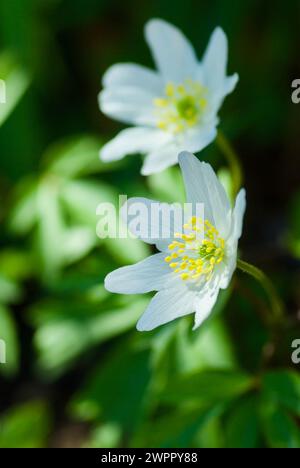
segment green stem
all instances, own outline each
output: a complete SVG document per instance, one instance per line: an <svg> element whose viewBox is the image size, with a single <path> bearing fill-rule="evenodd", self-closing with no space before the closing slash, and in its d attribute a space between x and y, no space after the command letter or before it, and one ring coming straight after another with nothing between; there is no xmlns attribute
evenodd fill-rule
<svg viewBox="0 0 300 468"><path fill-rule="evenodd" d="M258 268L248 263L238 259L237 263L237 267L243 272L248 274L257 280L261 285L264 289L268 297L270 303L272 314L271 321L275 324L281 324L284 316L284 306L273 284L266 274Z"/></svg>
<svg viewBox="0 0 300 468"><path fill-rule="evenodd" d="M219 129L216 140L219 147L222 152L226 158L228 162L232 176L233 184L232 192L232 196L233 200L234 200L242 185L244 177L243 176L243 171L240 163L239 158L236 152L230 143L223 133Z"/></svg>

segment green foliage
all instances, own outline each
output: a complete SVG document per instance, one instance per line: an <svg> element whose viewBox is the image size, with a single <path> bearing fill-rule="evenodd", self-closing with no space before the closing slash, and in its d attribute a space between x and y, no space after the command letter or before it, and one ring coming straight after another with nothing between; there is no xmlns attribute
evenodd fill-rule
<svg viewBox="0 0 300 468"><path fill-rule="evenodd" d="M6 363L0 366L0 370L4 375L9 376L14 375L18 371L19 363L19 343L18 339L17 334L16 324L10 309L5 306L0 304L0 310L1 338L5 343L5 357Z"/></svg>
<svg viewBox="0 0 300 468"><path fill-rule="evenodd" d="M16 60L17 59L7 52L0 55L0 79L5 82L5 91L6 101L5 105L0 105L0 126L2 125L12 112L19 101L28 88L30 84L30 79L27 72L24 69Z"/></svg>
<svg viewBox="0 0 300 468"><path fill-rule="evenodd" d="M291 69L296 74L299 4L278 2L269 8L259 0L240 2L147 2L140 9L140 2L134 0L129 8L124 3L93 0L69 1L12 0L0 2L0 79L6 82L7 103L0 107L0 339L5 340L7 363L0 365L1 408L0 419L0 447L44 447L62 439L61 433L70 423L84 426L84 434L75 440L77 447L299 447L300 381L298 366L291 367L291 341L300 336L297 312L300 308L299 282L300 234L299 162L299 109L290 100ZM102 287L105 275L114 269L143 259L153 251L152 247L134 239L106 239L96 211L99 202L110 202L118 210L119 194L142 196L168 202L185 201L182 179L178 166L146 178L140 176L141 158L135 156L110 164L99 161L99 149L122 127L100 114L96 103L102 74L113 63L130 61L152 66L149 53L142 41L142 27L149 17L160 16L183 28L195 45L199 56L212 29L219 23L225 30L229 40L229 72L238 71L240 78L237 90L222 106L220 126L233 140L245 170L248 206L241 248L244 257L267 266L275 277L288 308L285 322L275 337L263 320L267 305L255 285L244 276L235 277L231 288L222 292L210 317L197 331L192 332L193 316L184 317L149 333L138 334L135 325L151 297L112 295ZM212 144L201 153L201 158L213 165L227 191L231 192L232 180L216 145ZM268 23L261 27L261 19L268 17Z"/></svg>
<svg viewBox="0 0 300 468"><path fill-rule="evenodd" d="M263 389L265 398L291 411L291 412L300 416L300 374L292 371L284 370L283 371L269 372L265 374L263 381Z"/></svg>
<svg viewBox="0 0 300 468"><path fill-rule="evenodd" d="M49 433L51 421L48 407L43 401L32 401L15 407L7 411L0 419L0 447L5 448L37 448L44 447Z"/></svg>

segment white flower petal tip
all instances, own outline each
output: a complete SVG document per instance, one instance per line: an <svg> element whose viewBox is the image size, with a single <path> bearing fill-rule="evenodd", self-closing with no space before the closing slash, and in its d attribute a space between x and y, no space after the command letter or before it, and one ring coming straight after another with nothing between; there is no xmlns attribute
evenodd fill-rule
<svg viewBox="0 0 300 468"><path fill-rule="evenodd" d="M243 187L239 192L236 198L234 210L233 214L234 218L234 235L237 240L241 237L242 233L243 224L244 216L246 209L246 191Z"/></svg>

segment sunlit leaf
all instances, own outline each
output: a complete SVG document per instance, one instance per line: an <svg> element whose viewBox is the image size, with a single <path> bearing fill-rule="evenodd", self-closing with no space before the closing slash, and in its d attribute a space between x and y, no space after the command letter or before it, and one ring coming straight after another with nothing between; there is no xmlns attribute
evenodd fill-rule
<svg viewBox="0 0 300 468"><path fill-rule="evenodd" d="M14 303L18 301L21 297L22 295L22 291L19 285L18 284L7 277L0 274L0 303Z"/></svg>
<svg viewBox="0 0 300 468"><path fill-rule="evenodd" d="M163 394L164 400L170 403L188 402L196 404L224 402L234 398L245 393L251 389L254 383L253 378L246 374L238 371L213 370L195 373L178 378L170 382Z"/></svg>
<svg viewBox="0 0 300 468"><path fill-rule="evenodd" d="M4 52L0 57L0 79L4 81L5 85L5 89L1 87L1 93L5 92L5 101L4 104L0 98L0 127L11 113L30 85L30 78L27 72L17 63L12 55Z"/></svg>
<svg viewBox="0 0 300 468"><path fill-rule="evenodd" d="M14 375L18 371L19 365L19 356L20 352L19 347L19 342L17 334L16 324L12 314L10 310L6 307L0 304L0 339L3 340L5 347L5 363L0 364L0 372L4 375L9 376Z"/></svg>
<svg viewBox="0 0 300 468"><path fill-rule="evenodd" d="M108 164L101 161L99 157L99 152L102 145L101 141L94 137L87 135L73 137L51 145L44 156L45 163L51 172L69 178L83 176L90 174L109 171L117 167L117 164Z"/></svg>
<svg viewBox="0 0 300 468"><path fill-rule="evenodd" d="M123 343L118 346L109 358L96 369L73 401L71 407L72 413L81 419L91 419L100 418L104 421L116 424L121 424L123 428L132 431L134 427L140 419L142 415L146 401L147 391L151 376L149 364L149 351L145 349L136 349Z"/></svg>
<svg viewBox="0 0 300 468"><path fill-rule="evenodd" d="M8 222L9 229L14 233L21 235L27 234L33 227L36 221L38 216L37 193L37 183L31 180L26 180L20 184L17 188L15 195L15 202L9 215Z"/></svg>
<svg viewBox="0 0 300 468"><path fill-rule="evenodd" d="M184 187L182 178L181 173L178 167L172 167L162 172L153 174L148 177L148 183L152 193L154 194L154 198L161 201L170 202L168 203L180 202L182 203L186 201L185 198Z"/></svg>
<svg viewBox="0 0 300 468"><path fill-rule="evenodd" d="M79 304L73 303L66 305L62 303L51 302L38 305L31 311L30 316L31 320L37 327L34 339L35 346L39 356L38 363L40 368L51 372L53 376L62 372L77 357L86 350L123 333L134 327L139 317L145 308L147 303L146 298L142 298L133 302L130 298L122 307L113 309L106 305L99 305L92 308L85 304Z"/></svg>
<svg viewBox="0 0 300 468"><path fill-rule="evenodd" d="M93 429L90 440L87 447L94 448L114 448L120 445L122 433L121 428L119 424L111 423L102 424Z"/></svg>
<svg viewBox="0 0 300 468"><path fill-rule="evenodd" d="M16 406L0 416L0 447L5 448L39 448L45 446L50 427L50 420L49 411L46 405L43 402L35 401Z"/></svg>

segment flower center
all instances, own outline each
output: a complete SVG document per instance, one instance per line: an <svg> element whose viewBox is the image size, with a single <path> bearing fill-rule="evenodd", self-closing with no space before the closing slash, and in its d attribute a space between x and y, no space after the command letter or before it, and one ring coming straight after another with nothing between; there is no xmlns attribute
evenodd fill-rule
<svg viewBox="0 0 300 468"><path fill-rule="evenodd" d="M168 247L169 252L164 260L169 264L170 268L184 280L188 280L194 282L204 279L209 281L218 265L224 260L225 254L225 243L224 239L220 237L219 233L215 227L207 220L203 221L195 216L190 219L188 223L183 226L183 233L176 233L174 238L179 239L173 241Z"/></svg>
<svg viewBox="0 0 300 468"><path fill-rule="evenodd" d="M170 83L167 84L165 90L165 97L154 99L155 111L157 118L157 127L163 130L166 130L176 134L196 125L200 120L207 106L207 88L203 87L200 83L190 80L186 80L183 84L177 85Z"/></svg>

